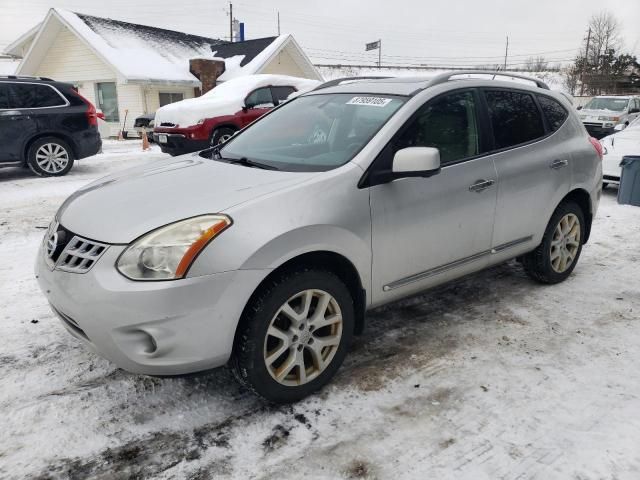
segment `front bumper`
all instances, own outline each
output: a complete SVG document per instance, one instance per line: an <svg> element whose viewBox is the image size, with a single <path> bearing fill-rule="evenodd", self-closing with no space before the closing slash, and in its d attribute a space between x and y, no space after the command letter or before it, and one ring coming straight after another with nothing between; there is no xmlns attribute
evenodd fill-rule
<svg viewBox="0 0 640 480"><path fill-rule="evenodd" d="M239 270L172 281L150 282L129 281L115 270L115 262L125 246L111 245L88 273L80 274L51 269L45 261L41 246L36 263L36 277L51 306L69 332L99 354L127 371L152 375L178 375L210 369L225 364L231 354L236 328L244 307L254 290L269 272L268 270Z"/></svg>
<svg viewBox="0 0 640 480"><path fill-rule="evenodd" d="M611 134L615 133L615 125L606 123L595 123L583 122L583 123L589 134L595 138L599 139Z"/></svg>
<svg viewBox="0 0 640 480"><path fill-rule="evenodd" d="M603 182L611 184L619 184L622 168L619 163L622 161L622 156L611 152L603 156L602 169L603 167Z"/></svg>

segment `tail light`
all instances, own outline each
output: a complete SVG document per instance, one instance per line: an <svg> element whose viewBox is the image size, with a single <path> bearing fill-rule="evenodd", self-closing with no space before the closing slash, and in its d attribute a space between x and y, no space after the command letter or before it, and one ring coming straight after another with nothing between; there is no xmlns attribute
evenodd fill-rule
<svg viewBox="0 0 640 480"><path fill-rule="evenodd" d="M86 115L89 126L97 126L98 124L97 119L100 118L104 120L104 115L102 112L98 113L94 105L87 99L78 92L74 93L86 104L87 108Z"/></svg>
<svg viewBox="0 0 640 480"><path fill-rule="evenodd" d="M596 151L601 161L603 158L603 153L604 155L603 147L600 142L596 139L592 137L589 137L589 140L592 145Z"/></svg>

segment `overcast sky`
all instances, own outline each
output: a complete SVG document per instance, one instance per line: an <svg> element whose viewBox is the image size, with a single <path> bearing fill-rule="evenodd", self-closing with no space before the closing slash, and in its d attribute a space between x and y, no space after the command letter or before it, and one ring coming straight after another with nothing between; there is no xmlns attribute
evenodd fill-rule
<svg viewBox="0 0 640 480"><path fill-rule="evenodd" d="M277 12L280 11L282 33L292 33L316 63L371 63L377 60L377 52L364 53L364 43L382 39L383 63L447 65L477 63L502 63L506 35L510 38L509 63L514 65L525 60L528 56L540 54L554 61L566 61L573 58L582 39L586 34L586 26L590 16L605 9L614 13L623 26L623 34L626 48L640 57L640 0L449 0L445 1L425 0L303 0L241 0L233 3L234 17L245 22L247 39L277 34ZM0 0L0 50L43 18L50 7L60 7L79 12L221 38L229 36L228 2L211 0Z"/></svg>

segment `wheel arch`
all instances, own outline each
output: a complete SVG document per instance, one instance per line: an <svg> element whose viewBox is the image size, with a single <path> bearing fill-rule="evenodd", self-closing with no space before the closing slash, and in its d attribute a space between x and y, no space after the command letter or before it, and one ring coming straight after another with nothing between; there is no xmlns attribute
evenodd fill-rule
<svg viewBox="0 0 640 480"><path fill-rule="evenodd" d="M281 275L287 272L305 268L312 269L327 270L336 275L347 287L354 301L355 325L355 334L361 334L364 329L366 306L366 291L363 286L361 276L353 263L343 255L336 252L325 250L318 250L299 254L289 259L271 271L257 286L249 298L243 310L242 318L244 318L246 309L250 307L264 285ZM234 338L234 347L240 327L239 321Z"/></svg>
<svg viewBox="0 0 640 480"><path fill-rule="evenodd" d="M585 189L578 188L571 191L561 200L560 204L570 201L576 202L581 209L584 215L586 224L585 227L585 244L588 242L590 235L593 218L593 212L590 195Z"/></svg>
<svg viewBox="0 0 640 480"><path fill-rule="evenodd" d="M47 137L51 137L59 139L63 141L69 145L72 151L73 159L77 158L77 148L72 138L67 135L56 132L38 132L26 142L23 148L22 153L22 162L25 166L28 161L28 156L29 150L33 144L38 140Z"/></svg>

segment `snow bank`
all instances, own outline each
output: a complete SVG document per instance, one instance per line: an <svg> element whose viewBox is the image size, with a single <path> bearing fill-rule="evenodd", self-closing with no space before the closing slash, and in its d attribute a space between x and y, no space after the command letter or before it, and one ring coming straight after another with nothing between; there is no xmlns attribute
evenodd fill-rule
<svg viewBox="0 0 640 480"><path fill-rule="evenodd" d="M243 107L246 96L252 91L259 87L284 85L297 87L298 91L307 91L318 85L318 81L282 75L259 74L240 77L224 82L202 96L194 99L188 99L161 107L156 113L155 125L159 126L163 123L171 123L184 127L195 125L202 119L226 115L233 115Z"/></svg>

